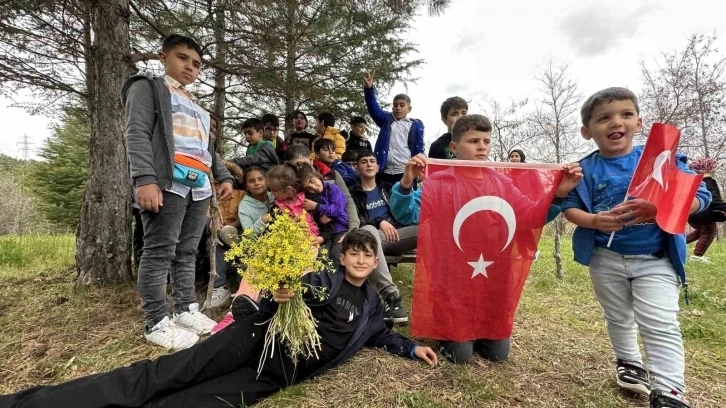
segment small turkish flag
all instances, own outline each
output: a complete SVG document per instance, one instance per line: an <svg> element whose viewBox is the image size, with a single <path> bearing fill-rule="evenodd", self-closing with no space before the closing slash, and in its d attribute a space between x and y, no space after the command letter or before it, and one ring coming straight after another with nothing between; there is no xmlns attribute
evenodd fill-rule
<svg viewBox="0 0 726 408"><path fill-rule="evenodd" d="M442 340L462 341L478 339L505 339L511 336L514 315L552 199L563 176L562 166L558 165L535 165L523 163L496 163L469 161L428 159L427 176L422 186L417 259L415 271L411 329L411 335Z"/></svg>
<svg viewBox="0 0 726 408"><path fill-rule="evenodd" d="M629 197L641 198L654 204L657 208L656 223L663 230L672 234L679 234L684 233L692 201L702 180L702 175L689 174L678 169L675 157L680 137L680 131L674 126L655 122L652 127L627 193Z"/></svg>

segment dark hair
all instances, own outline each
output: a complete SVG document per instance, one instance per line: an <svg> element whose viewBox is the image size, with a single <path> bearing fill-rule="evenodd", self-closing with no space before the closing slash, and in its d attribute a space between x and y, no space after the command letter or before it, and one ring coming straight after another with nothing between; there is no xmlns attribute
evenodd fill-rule
<svg viewBox="0 0 726 408"><path fill-rule="evenodd" d="M363 159L369 157L374 157L375 159L375 153L369 150L364 150L359 153L356 159L356 163L358 163Z"/></svg>
<svg viewBox="0 0 726 408"><path fill-rule="evenodd" d="M461 109L466 109L468 112L468 103L462 98L455 96L456 97L451 97L445 100L442 104L440 110L442 120L446 118L451 110L456 108Z"/></svg>
<svg viewBox="0 0 726 408"><path fill-rule="evenodd" d="M599 91L589 97L584 103L580 112L583 126L587 127L592 118L592 114L595 108L604 103L608 103L614 100L619 101L632 101L634 105L637 114L639 115L639 107L636 95L631 90L620 87L611 87Z"/></svg>
<svg viewBox="0 0 726 408"><path fill-rule="evenodd" d="M266 113L260 119L263 124L271 124L274 126L279 128L279 118L275 115L270 113Z"/></svg>
<svg viewBox="0 0 726 408"><path fill-rule="evenodd" d="M302 191L301 181L297 174L297 167L289 162L284 164L275 166L268 171L266 175L268 187L272 190L272 185L282 188L293 187L296 193L298 193Z"/></svg>
<svg viewBox="0 0 726 408"><path fill-rule="evenodd" d="M219 119L217 115L214 112L207 110L207 114L208 113L210 117L210 121L213 120L214 120L218 123L219 123Z"/></svg>
<svg viewBox="0 0 726 408"><path fill-rule="evenodd" d="M184 45L189 48L197 52L202 60L203 56L203 53L201 48L196 41L189 37L184 36L176 34L171 34L164 39L162 45L162 51L167 55L176 47L180 45Z"/></svg>
<svg viewBox="0 0 726 408"><path fill-rule="evenodd" d="M292 122L298 114L303 116L307 128L308 123L308 119L306 114L300 110L296 110L292 112L289 117L290 121Z"/></svg>
<svg viewBox="0 0 726 408"><path fill-rule="evenodd" d="M356 161L358 156L358 152L355 150L347 150L342 154L341 159L343 162L347 162Z"/></svg>
<svg viewBox="0 0 726 408"><path fill-rule="evenodd" d="M515 152L519 154L521 163L525 163L525 156L524 152L520 149L514 149L509 152L509 156L507 157L511 157L511 154Z"/></svg>
<svg viewBox="0 0 726 408"><path fill-rule="evenodd" d="M335 117L332 113L328 112L323 112L319 114L318 114L317 118L318 122L322 122L327 127L334 127L335 125L335 121L336 121Z"/></svg>
<svg viewBox="0 0 726 408"><path fill-rule="evenodd" d="M290 161L296 159L300 157L310 157L311 153L310 149L304 144L293 144L287 146L287 149L285 153L285 160Z"/></svg>
<svg viewBox="0 0 726 408"><path fill-rule="evenodd" d="M266 174L265 170L261 167L254 165L246 168L243 175L243 180L242 180L245 185L246 186L248 175L255 171L261 172L264 176Z"/></svg>
<svg viewBox="0 0 726 408"><path fill-rule="evenodd" d="M366 119L360 116L355 116L351 118L350 123L351 126L355 126L359 124L367 124L367 123Z"/></svg>
<svg viewBox="0 0 726 408"><path fill-rule="evenodd" d="M260 132L263 128L263 123L260 119L256 118L250 118L246 120L242 124L241 128L243 129L248 128L252 128Z"/></svg>
<svg viewBox="0 0 726 408"><path fill-rule="evenodd" d="M297 173L299 180L300 178L301 183L309 179L316 178L320 180L321 182L324 181L322 174L314 167L308 163L299 163L297 166Z"/></svg>
<svg viewBox="0 0 726 408"><path fill-rule="evenodd" d="M372 233L364 229L357 228L351 231L347 234L345 236L342 243L342 253L344 254L349 250L367 251L371 250L374 254L377 254L378 247L377 242Z"/></svg>
<svg viewBox="0 0 726 408"><path fill-rule="evenodd" d="M397 100L405 100L409 105L411 104L411 100L409 96L405 94L397 94L393 99L394 103Z"/></svg>
<svg viewBox="0 0 726 408"><path fill-rule="evenodd" d="M485 116L477 114L472 114L463 116L457 120L452 129L452 141L457 144L460 140L462 135L468 131L474 130L484 132L492 132L492 126L488 118Z"/></svg>
<svg viewBox="0 0 726 408"><path fill-rule="evenodd" d="M318 152L322 150L322 149L326 147L331 150L335 152L335 144L332 140L324 138L320 138L315 141L313 148L314 152Z"/></svg>

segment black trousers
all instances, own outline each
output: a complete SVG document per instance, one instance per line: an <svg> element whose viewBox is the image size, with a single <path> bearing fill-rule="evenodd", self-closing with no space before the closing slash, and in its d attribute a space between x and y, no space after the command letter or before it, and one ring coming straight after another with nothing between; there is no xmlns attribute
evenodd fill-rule
<svg viewBox="0 0 726 408"><path fill-rule="evenodd" d="M265 322L268 317L259 314L235 322L217 334L191 348L161 357L154 361L146 360L105 373L93 375L54 386L41 386L28 389L12 395L0 396L0 408L57 407L98 408L105 407L154 407L185 408L245 406L264 398L295 382L294 365L277 344L273 359L268 356L259 378L257 372L267 326Z"/></svg>

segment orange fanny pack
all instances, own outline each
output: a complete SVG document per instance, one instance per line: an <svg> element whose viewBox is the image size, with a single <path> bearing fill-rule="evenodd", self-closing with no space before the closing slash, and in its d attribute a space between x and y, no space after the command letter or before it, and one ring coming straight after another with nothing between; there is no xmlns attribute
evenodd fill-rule
<svg viewBox="0 0 726 408"><path fill-rule="evenodd" d="M189 156L179 154L175 154L174 159L175 163L183 165L203 172L209 174L212 170L202 162L193 158Z"/></svg>

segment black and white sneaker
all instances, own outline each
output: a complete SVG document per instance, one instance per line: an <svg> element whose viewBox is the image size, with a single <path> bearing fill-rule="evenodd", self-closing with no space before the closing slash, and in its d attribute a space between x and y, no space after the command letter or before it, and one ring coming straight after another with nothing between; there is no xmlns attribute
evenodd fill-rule
<svg viewBox="0 0 726 408"><path fill-rule="evenodd" d="M659 390L655 390L650 393L650 408L692 408L677 392L668 392Z"/></svg>
<svg viewBox="0 0 726 408"><path fill-rule="evenodd" d="M257 303L248 296L243 294L235 297L232 302L231 308L233 316L235 321L239 321L245 318L253 315L259 312L259 307Z"/></svg>
<svg viewBox="0 0 726 408"><path fill-rule="evenodd" d="M394 323L407 323L409 319L408 313L401 305L401 300L400 295L396 292L392 292L384 297L384 321L391 321Z"/></svg>
<svg viewBox="0 0 726 408"><path fill-rule="evenodd" d="M650 394L650 384L647 369L640 363L633 361L622 360L618 359L616 363L617 367L617 373L616 377L617 383L620 387L642 395L647 396Z"/></svg>

